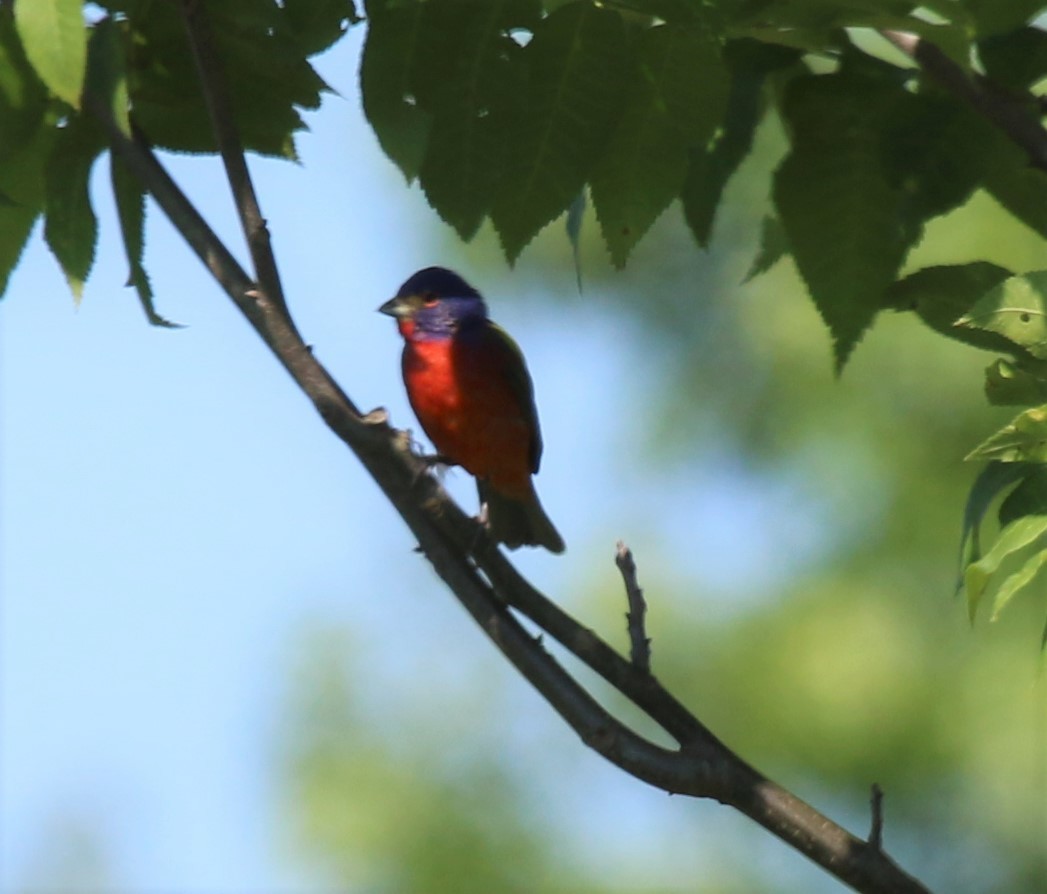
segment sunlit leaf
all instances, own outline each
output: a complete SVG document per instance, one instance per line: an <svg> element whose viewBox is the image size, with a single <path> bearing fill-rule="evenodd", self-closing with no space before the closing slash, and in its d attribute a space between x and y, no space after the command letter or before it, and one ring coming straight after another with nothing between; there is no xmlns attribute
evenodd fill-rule
<svg viewBox="0 0 1047 894"><path fill-rule="evenodd" d="M1004 579L994 595L992 612L989 620L996 621L1003 610L1014 597L1031 586L1047 563L1047 549L1041 549L1028 558L1021 568Z"/></svg>
<svg viewBox="0 0 1047 894"><path fill-rule="evenodd" d="M1038 271L1018 276L1011 276L989 291L954 323L957 327L995 334L1040 360L1047 359L1047 271Z"/></svg>
<svg viewBox="0 0 1047 894"><path fill-rule="evenodd" d="M979 460L995 460L1001 462L1047 462L1047 404L1025 410L1006 426L986 440L965 457L966 461Z"/></svg>
<svg viewBox="0 0 1047 894"><path fill-rule="evenodd" d="M1047 533L1047 515L1021 517L1002 530L989 550L983 557L966 568L964 575L969 617L973 620L982 597L1005 561L1015 556L1033 544L1038 543Z"/></svg>
<svg viewBox="0 0 1047 894"><path fill-rule="evenodd" d="M73 107L79 107L87 56L87 36L81 0L31 0L14 4L15 24L22 41L26 55L41 79L53 93Z"/></svg>
<svg viewBox="0 0 1047 894"><path fill-rule="evenodd" d="M43 119L47 103L47 90L26 58L10 17L6 15L0 15L0 121L3 125L0 129L0 162L32 139L43 125Z"/></svg>

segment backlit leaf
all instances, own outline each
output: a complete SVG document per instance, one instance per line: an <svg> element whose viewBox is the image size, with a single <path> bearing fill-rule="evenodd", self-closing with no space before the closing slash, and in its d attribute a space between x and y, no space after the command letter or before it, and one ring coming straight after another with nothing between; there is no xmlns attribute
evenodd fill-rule
<svg viewBox="0 0 1047 894"><path fill-rule="evenodd" d="M997 335L1010 345L1020 347L1037 359L1047 359L1047 271L1037 271L1022 275L1009 277L990 290L954 324L958 327Z"/></svg>
<svg viewBox="0 0 1047 894"><path fill-rule="evenodd" d="M767 45L751 40L735 40L727 43L724 54L730 73L730 83L722 127L708 146L691 150L688 173L681 194L685 219L699 245L705 247L709 244L716 212L728 181L751 150L755 132L764 111L763 88L768 73L795 64L800 57L800 52Z"/></svg>
<svg viewBox="0 0 1047 894"><path fill-rule="evenodd" d="M466 239L471 238L490 209L497 185L506 167L507 112L516 91L522 89L520 67L513 62L523 50L507 33L512 28L535 27L542 11L536 0L490 0L481 2L428 5L424 40L429 52L445 60L441 77L434 79L428 71L415 71L416 91L424 107L434 115L426 152L420 171L420 182L432 207Z"/></svg>
<svg viewBox="0 0 1047 894"><path fill-rule="evenodd" d="M46 167L45 237L48 245L60 264L76 300L80 299L83 287L92 266L97 238L97 220L92 207L88 188L91 169L103 146L99 133L84 118L76 117L65 127L59 130Z"/></svg>
<svg viewBox="0 0 1047 894"><path fill-rule="evenodd" d="M368 4L368 31L360 68L360 87L364 112L384 151L400 169L409 182L417 176L426 150L426 142L431 123L430 115L419 106L414 91L412 74L419 57L426 57L425 48L421 41L423 20L425 12L424 3L393 7L383 3Z"/></svg>
<svg viewBox="0 0 1047 894"><path fill-rule="evenodd" d="M860 77L843 75L801 77L793 82L784 102L784 112L793 132L793 149L775 172L774 200L797 266L821 314L833 334L837 370L841 366L882 305L886 289L893 282L915 233L908 229L902 214L900 197L888 181L882 162L878 109L883 102L886 88Z"/></svg>
<svg viewBox="0 0 1047 894"><path fill-rule="evenodd" d="M54 133L51 129L40 129L32 140L19 149L8 154L0 168L0 191L7 199L0 203L0 297L4 294L11 274L18 261L35 222L44 207L44 165Z"/></svg>
<svg viewBox="0 0 1047 894"><path fill-rule="evenodd" d="M159 315L155 309L151 284L143 264L144 242L145 198L144 188L139 180L131 174L114 153L110 158L111 166L111 179L125 251L129 265L128 285L135 289L147 318L151 324L174 329L178 326Z"/></svg>
<svg viewBox="0 0 1047 894"><path fill-rule="evenodd" d="M640 78L628 96L623 114L590 180L593 203L615 267L622 267L635 244L681 190L687 172L689 151L694 147L704 148L723 116L729 80L717 46L704 31L660 26L644 32L640 45Z"/></svg>
<svg viewBox="0 0 1047 894"><path fill-rule="evenodd" d="M55 95L74 107L79 107L87 56L87 36L81 0L32 0L14 3L15 23L28 59L42 80Z"/></svg>
<svg viewBox="0 0 1047 894"><path fill-rule="evenodd" d="M520 56L527 73L526 87L518 94L518 103L508 127L509 165L490 214L507 257L512 263L540 229L562 213L581 191L606 144L609 134L621 111L622 92L635 71L620 15L588 2L575 2L562 6L544 20Z"/></svg>

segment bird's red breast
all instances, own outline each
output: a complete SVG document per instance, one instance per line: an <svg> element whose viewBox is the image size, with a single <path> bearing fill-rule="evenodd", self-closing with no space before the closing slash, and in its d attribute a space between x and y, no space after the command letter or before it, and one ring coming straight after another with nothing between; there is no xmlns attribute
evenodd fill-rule
<svg viewBox="0 0 1047 894"><path fill-rule="evenodd" d="M406 342L403 357L403 375L412 408L438 452L505 495L522 498L533 492L530 477L532 473L535 431L529 419L529 407L522 406L506 364L514 359L498 338L477 337L415 338L401 327Z"/></svg>

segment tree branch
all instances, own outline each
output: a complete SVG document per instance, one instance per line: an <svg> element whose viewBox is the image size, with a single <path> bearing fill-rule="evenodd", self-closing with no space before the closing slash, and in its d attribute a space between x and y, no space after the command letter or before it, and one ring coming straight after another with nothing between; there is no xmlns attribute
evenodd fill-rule
<svg viewBox="0 0 1047 894"><path fill-rule="evenodd" d="M204 4L197 0L181 0L180 6L194 60L203 88L203 95L214 133L261 290L290 318L270 240L269 231L258 202L235 121L222 61L213 44L211 31Z"/></svg>
<svg viewBox="0 0 1047 894"><path fill-rule="evenodd" d="M616 564L622 575L626 591L629 609L626 615L630 644L630 655L633 665L643 673L650 673L650 640L646 634L645 621L646 603L637 579L637 570L631 551L623 542L619 541L616 548Z"/></svg>
<svg viewBox="0 0 1047 894"><path fill-rule="evenodd" d="M970 75L936 46L911 33L885 29L879 32L889 42L915 61L930 79L968 104L977 112L992 123L1027 153L1031 164L1047 172L1047 134L1026 101L1001 89L985 78L978 75Z"/></svg>
<svg viewBox="0 0 1047 894"><path fill-rule="evenodd" d="M647 671L623 658L527 582L426 471L428 464L411 452L408 436L389 427L384 410L362 415L301 340L282 302L276 267L259 266L259 279L273 277L273 282L254 284L169 176L144 140L124 134L102 98L88 96L86 106L108 132L112 149L136 175L262 339L310 399L333 432L350 447L408 525L434 569L494 644L592 749L633 776L665 791L715 799L738 809L859 892L870 894L928 894L927 889L896 866L879 848L862 841L756 771L721 742ZM663 747L634 732L603 708L520 623L513 611L530 619L632 701L679 744L677 749ZM258 203L247 199L235 182L239 165L234 161L230 178L243 220L251 217ZM204 58L204 91L210 93L216 68ZM251 249L256 264L255 249L269 253L268 234ZM204 41L194 50L207 58L213 49ZM218 126L235 134L231 117ZM244 224L248 240L259 233Z"/></svg>

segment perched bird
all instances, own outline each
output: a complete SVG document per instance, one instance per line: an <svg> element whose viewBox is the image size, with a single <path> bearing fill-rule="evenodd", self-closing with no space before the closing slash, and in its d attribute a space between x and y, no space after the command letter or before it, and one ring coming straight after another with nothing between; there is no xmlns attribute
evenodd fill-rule
<svg viewBox="0 0 1047 894"><path fill-rule="evenodd" d="M565 544L540 504L531 477L539 468L542 444L531 380L521 351L508 334L489 319L483 297L456 273L440 267L428 267L412 275L378 311L394 317L405 342L401 368L410 404L442 461L463 467L477 479L482 518L494 539L514 549L522 545L543 546L555 553L564 552Z"/></svg>

